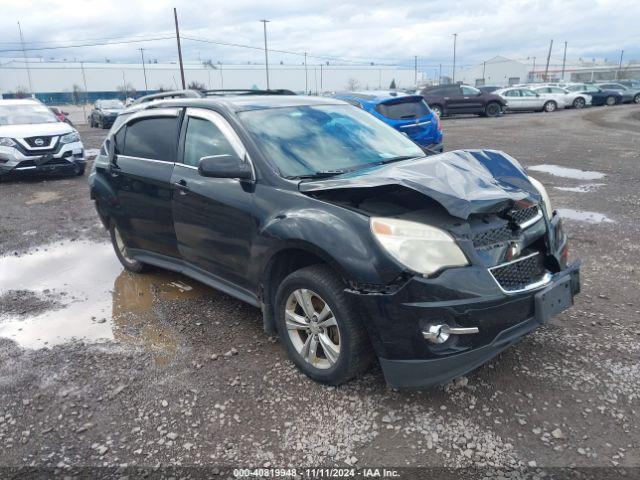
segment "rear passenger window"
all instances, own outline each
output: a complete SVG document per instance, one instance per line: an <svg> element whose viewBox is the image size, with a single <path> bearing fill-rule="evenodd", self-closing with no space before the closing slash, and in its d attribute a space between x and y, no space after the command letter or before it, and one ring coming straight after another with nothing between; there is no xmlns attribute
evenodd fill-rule
<svg viewBox="0 0 640 480"><path fill-rule="evenodd" d="M376 111L386 117L395 120L420 118L429 115L430 111L425 102L421 100L414 99L414 100L397 103L383 103L376 106Z"/></svg>
<svg viewBox="0 0 640 480"><path fill-rule="evenodd" d="M159 117L157 118L145 118L134 122L127 125L126 132L126 139L123 154L127 156L138 157L148 159L159 160L171 162L175 161L177 146L177 117Z"/></svg>
<svg viewBox="0 0 640 480"><path fill-rule="evenodd" d="M194 117L190 117L188 121L187 130L185 140L184 163L191 166L197 167L200 159L205 156L211 156L229 154L235 154L234 149L217 126L210 121Z"/></svg>

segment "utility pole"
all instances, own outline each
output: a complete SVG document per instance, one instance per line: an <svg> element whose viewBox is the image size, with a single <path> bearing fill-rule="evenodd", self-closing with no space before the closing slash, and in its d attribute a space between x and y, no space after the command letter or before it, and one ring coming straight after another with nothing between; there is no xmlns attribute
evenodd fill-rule
<svg viewBox="0 0 640 480"><path fill-rule="evenodd" d="M83 79L84 91L85 92L83 104L82 106L83 110L83 117L86 121L87 118L86 113L86 105L88 97L87 96L88 92L86 78L84 67L84 62L80 62L82 75Z"/></svg>
<svg viewBox="0 0 640 480"><path fill-rule="evenodd" d="M453 55L453 63L452 78L452 82L455 86L455 77L456 57L456 46L458 33L453 33L454 38Z"/></svg>
<svg viewBox="0 0 640 480"><path fill-rule="evenodd" d="M414 82L417 88L418 81L417 80L418 76L417 69L417 56L414 56Z"/></svg>
<svg viewBox="0 0 640 480"><path fill-rule="evenodd" d="M222 65L220 62L219 65L220 77L221 85L221 89L224 89L224 81L223 76Z"/></svg>
<svg viewBox="0 0 640 480"><path fill-rule="evenodd" d="M566 63L567 42L568 41L565 41L564 44L563 60L562 67L561 80L564 80L565 69Z"/></svg>
<svg viewBox="0 0 640 480"><path fill-rule="evenodd" d="M146 73L146 69L144 55L144 48L141 48L139 49L141 53L143 70L145 83L145 95L148 91L147 78Z"/></svg>
<svg viewBox="0 0 640 480"><path fill-rule="evenodd" d="M323 91L323 65L321 62L320 67L320 93L324 92Z"/></svg>
<svg viewBox="0 0 640 480"><path fill-rule="evenodd" d="M548 81L548 72L550 60L551 53L553 45L553 39L551 39L548 53L546 62L544 78L544 81Z"/></svg>
<svg viewBox="0 0 640 480"><path fill-rule="evenodd" d="M126 102L128 90L127 87L125 73L123 69L122 71L123 83L124 101Z"/></svg>
<svg viewBox="0 0 640 480"><path fill-rule="evenodd" d="M483 84L486 84L485 77L486 61L483 61L483 70L482 74Z"/></svg>
<svg viewBox="0 0 640 480"><path fill-rule="evenodd" d="M265 19L259 21L263 22L264 40L265 63L266 78L267 90L270 90L269 75L268 51L267 42L267 23L269 23L269 21Z"/></svg>
<svg viewBox="0 0 640 480"><path fill-rule="evenodd" d="M622 50L620 56L618 73L617 74L616 79L620 79L619 78L622 72L622 65L624 50Z"/></svg>
<svg viewBox="0 0 640 480"><path fill-rule="evenodd" d="M184 90L186 87L184 71L180 40L178 20L177 14L177 10L178 9L174 8L174 15L176 35L178 52L181 77L182 87Z"/></svg>
<svg viewBox="0 0 640 480"><path fill-rule="evenodd" d="M439 71L438 84L439 86L442 82L442 65L440 62L439 67Z"/></svg>
<svg viewBox="0 0 640 480"><path fill-rule="evenodd" d="M24 59L25 65L27 71L29 87L29 93L33 93L31 77L29 65L28 61L24 44L23 34L21 28L20 22L17 22L18 26L21 44Z"/></svg>
<svg viewBox="0 0 640 480"><path fill-rule="evenodd" d="M308 93L308 83L307 64L307 52L304 52L304 58L305 76L305 95L309 94Z"/></svg>

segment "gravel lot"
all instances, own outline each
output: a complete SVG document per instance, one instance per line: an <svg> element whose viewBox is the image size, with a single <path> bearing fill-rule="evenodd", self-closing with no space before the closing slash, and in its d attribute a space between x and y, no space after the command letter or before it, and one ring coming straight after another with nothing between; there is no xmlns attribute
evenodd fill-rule
<svg viewBox="0 0 640 480"><path fill-rule="evenodd" d="M444 120L446 148L494 148L506 151L527 167L546 184L555 207L563 211L574 257L583 259L583 291L574 307L483 367L449 385L423 392L397 392L387 388L378 368L346 386L331 389L307 379L289 363L279 341L264 335L258 310L180 275L163 272L135 276L121 270L88 196L87 177L7 182L0 184L0 416L0 466L48 466L67 473L80 466L206 466L210 467L291 466L464 467L472 479L477 471L489 476L539 475L542 467L628 467L627 478L640 476L640 432L637 419L640 408L640 301L636 295L640 278L640 109L634 105L544 114L516 114L494 119L462 118ZM106 132L95 129L81 129L86 148L97 148ZM605 479L612 471L589 468L581 473Z"/></svg>

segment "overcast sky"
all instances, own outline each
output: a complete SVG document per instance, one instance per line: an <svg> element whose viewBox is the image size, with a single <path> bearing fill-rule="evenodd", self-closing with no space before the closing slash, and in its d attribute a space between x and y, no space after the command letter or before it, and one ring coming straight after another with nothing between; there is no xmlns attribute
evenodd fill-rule
<svg viewBox="0 0 640 480"><path fill-rule="evenodd" d="M260 19L268 19L269 48L297 52L309 52L309 63L369 62L413 65L413 56L418 55L421 70L452 62L453 33L458 33L457 65L477 64L498 54L525 61L535 56L541 61L546 57L550 39L555 41L551 64L561 62L564 40L568 41L568 59L603 57L617 61L621 50L625 49L625 59L640 59L640 0L595 1L509 0L374 0L359 3L348 0L236 0L228 1L186 0L116 0L102 1L54 0L31 2L26 1L0 0L0 57L20 57L22 52L6 52L19 47L17 21L21 22L28 48L93 43L98 39L133 38L151 38L173 35L173 7L177 6L182 36L261 47L264 39ZM114 61L138 60L143 46L147 58L162 61L176 59L175 40L161 40L151 42L52 50L31 51L28 56L86 61L110 59ZM209 60L225 63L264 62L264 53L260 50L223 46L183 39L185 60ZM272 53L270 61L301 64L302 56Z"/></svg>

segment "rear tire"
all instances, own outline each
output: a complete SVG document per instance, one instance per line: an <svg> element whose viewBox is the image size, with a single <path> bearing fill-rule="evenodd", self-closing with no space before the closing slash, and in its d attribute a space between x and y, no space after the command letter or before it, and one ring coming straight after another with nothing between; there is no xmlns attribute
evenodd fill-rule
<svg viewBox="0 0 640 480"><path fill-rule="evenodd" d="M501 112L501 108L499 104L496 102L491 102L486 105L485 110L485 115L488 117L495 117L499 116Z"/></svg>
<svg viewBox="0 0 640 480"><path fill-rule="evenodd" d="M110 229L110 235L112 244L115 252L118 259L125 269L135 273L142 273L148 270L148 265L143 263L128 256L127 249L122 236L118 228L113 221L111 222Z"/></svg>
<svg viewBox="0 0 640 480"><path fill-rule="evenodd" d="M640 104L640 93L638 94L636 94L633 98L633 102L637 104Z"/></svg>
<svg viewBox="0 0 640 480"><path fill-rule="evenodd" d="M578 97L574 100L573 105L573 107L577 109L581 109L585 107L586 106L586 102L584 98L580 97Z"/></svg>
<svg viewBox="0 0 640 480"><path fill-rule="evenodd" d="M313 265L296 271L285 278L278 288L275 300L276 325L281 339L285 346L290 359L305 375L318 382L333 385L345 383L364 371L369 367L374 356L366 331L361 322L357 311L351 301L345 294L345 285L331 268L326 265Z"/></svg>
<svg viewBox="0 0 640 480"><path fill-rule="evenodd" d="M557 105L555 101L547 101L543 106L543 111L549 113L553 112L553 111L557 110Z"/></svg>
<svg viewBox="0 0 640 480"><path fill-rule="evenodd" d="M616 98L613 96L607 96L605 100L605 105L610 106L614 106L616 103Z"/></svg>

